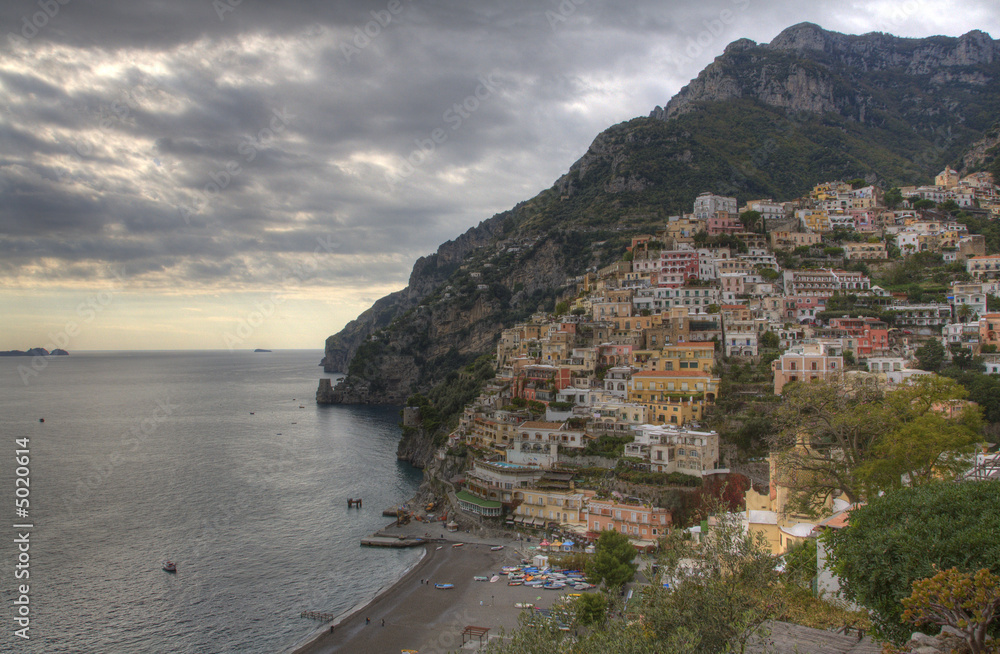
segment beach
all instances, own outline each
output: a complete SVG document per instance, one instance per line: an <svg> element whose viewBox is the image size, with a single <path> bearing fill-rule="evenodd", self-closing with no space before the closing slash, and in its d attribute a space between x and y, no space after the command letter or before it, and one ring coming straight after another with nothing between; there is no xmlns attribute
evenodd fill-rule
<svg viewBox="0 0 1000 654"><path fill-rule="evenodd" d="M574 590L553 591L521 586L508 586L506 575L494 583L473 580L475 576L499 574L502 566L515 564L533 552L527 549L527 542L510 539L483 539L464 533L450 533L435 525L423 558L397 582L366 605L334 623L334 632L329 632L329 624L308 643L293 650L294 654L365 653L396 653L408 648L424 654L437 654L462 649L462 632L468 625L489 628L488 638L516 628L521 610L515 603L530 603L543 608L549 608L559 596ZM390 527L379 532L388 535L419 535L412 529ZM435 588L436 583L454 583L454 588L444 590ZM504 544L504 550L492 551L490 547ZM455 542L464 543L458 547L452 547ZM427 525L416 525L421 530Z"/></svg>

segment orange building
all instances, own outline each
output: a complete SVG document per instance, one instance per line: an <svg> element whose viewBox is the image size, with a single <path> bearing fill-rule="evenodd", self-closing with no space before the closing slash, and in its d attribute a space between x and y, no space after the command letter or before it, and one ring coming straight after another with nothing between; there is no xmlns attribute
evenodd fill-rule
<svg viewBox="0 0 1000 654"><path fill-rule="evenodd" d="M659 538L666 534L672 522L671 512L667 509L638 503L621 503L611 499L590 499L588 503L588 530L590 535L596 538L601 531L610 529L626 535L641 546L651 545Z"/></svg>

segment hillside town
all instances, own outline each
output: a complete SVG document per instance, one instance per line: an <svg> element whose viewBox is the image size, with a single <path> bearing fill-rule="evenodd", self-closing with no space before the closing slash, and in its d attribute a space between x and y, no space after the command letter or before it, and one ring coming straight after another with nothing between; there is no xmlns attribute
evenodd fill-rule
<svg viewBox="0 0 1000 654"><path fill-rule="evenodd" d="M918 350L932 340L939 342L948 358L961 351L981 358L986 373L1000 373L1000 310L993 314L989 297L1000 296L1000 253L988 254L986 239L953 216L959 210L986 220L1000 219L1000 191L987 172L961 176L947 168L928 186L886 190L860 181L818 183L807 197L784 203L761 198L737 207L737 199L702 192L689 214L671 217L658 232L635 236L619 260L569 281L573 291L554 307L502 332L496 345L495 376L468 407L438 453L439 460L457 452L472 452L473 466L450 481L455 501L468 516L585 545L607 528L626 535L639 550L649 550L670 527L683 526L675 507L659 506L655 498L631 495L615 482L624 478L685 488L746 474L740 510L745 526L765 536L772 553L781 554L824 529L841 525L850 501L831 496L818 514L806 514L791 506L779 458L765 451L752 463L725 436L726 369L747 361L770 374L762 383L728 391L778 401L791 383L856 377L872 378L885 388L898 388L936 373L919 368ZM874 271L915 257L933 260L944 294L880 287ZM970 464L969 476L998 477L998 457L984 449ZM419 425L419 406L404 410L404 425ZM696 539L704 524L688 528Z"/></svg>

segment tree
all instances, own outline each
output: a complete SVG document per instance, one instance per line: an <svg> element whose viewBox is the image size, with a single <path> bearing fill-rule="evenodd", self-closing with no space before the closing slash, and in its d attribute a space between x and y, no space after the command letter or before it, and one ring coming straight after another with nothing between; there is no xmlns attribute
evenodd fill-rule
<svg viewBox="0 0 1000 654"><path fill-rule="evenodd" d="M916 350L916 355L920 369L931 372L936 372L940 370L944 361L945 351L943 346L938 339L932 338Z"/></svg>
<svg viewBox="0 0 1000 654"><path fill-rule="evenodd" d="M740 221L748 232L753 232L764 233L765 229L765 224L763 216L760 212L753 210L743 211L739 216Z"/></svg>
<svg viewBox="0 0 1000 654"><path fill-rule="evenodd" d="M665 539L659 556L660 572L655 584L641 596L639 610L646 619L648 629L659 638L675 633L683 627L693 628L701 638L700 650L706 652L743 652L749 640L762 626L779 612L781 604L774 586L777 579L774 571L775 563L762 533L743 530L738 514L724 513L711 518L709 530L699 545L682 538L682 532L673 532ZM670 588L664 588L663 581L669 582Z"/></svg>
<svg viewBox="0 0 1000 654"><path fill-rule="evenodd" d="M968 392L953 380L935 375L921 377L887 394L874 380L861 378L793 384L785 391L783 405L774 413L778 433L770 439L779 462L780 482L793 492L789 502L794 510L807 515L814 512L840 493L844 493L851 503L860 502L882 491L899 487L904 476L913 485L957 476L967 464L967 455L978 441L982 422L981 408L965 403Z"/></svg>
<svg viewBox="0 0 1000 654"><path fill-rule="evenodd" d="M987 653L986 638L989 627L995 618L1000 617L1000 578L984 568L974 574L961 572L955 567L939 572L932 577L914 582L911 596L902 600L904 611L902 618L918 626L924 624L947 625L963 633L966 641L973 654Z"/></svg>
<svg viewBox="0 0 1000 654"><path fill-rule="evenodd" d="M967 304L962 304L957 311L957 315L961 323L966 323L971 318L974 312L971 307Z"/></svg>
<svg viewBox="0 0 1000 654"><path fill-rule="evenodd" d="M594 557L587 571L588 577L594 583L604 582L609 588L617 588L622 586L633 578L638 566L634 562L636 552L634 547L626 536L613 530L603 530L596 543Z"/></svg>
<svg viewBox="0 0 1000 654"><path fill-rule="evenodd" d="M577 598L575 605L575 613L577 621L582 625L587 626L595 624L603 623L606 617L607 607L607 599L603 594L595 593L586 593Z"/></svg>
<svg viewBox="0 0 1000 654"><path fill-rule="evenodd" d="M899 188L893 187L884 193L883 202L888 209L895 209L903 201L903 197Z"/></svg>
<svg viewBox="0 0 1000 654"><path fill-rule="evenodd" d="M926 199L920 199L913 203L913 208L919 210L933 209L937 206L932 200Z"/></svg>
<svg viewBox="0 0 1000 654"><path fill-rule="evenodd" d="M853 350L843 350L843 357L845 365L850 366L856 365L856 360Z"/></svg>
<svg viewBox="0 0 1000 654"><path fill-rule="evenodd" d="M776 454L781 475L781 483L792 490L791 504L797 512L807 515L814 513L831 499L843 492L853 504L865 498L865 478L859 475L859 469L866 462L873 443L892 428L889 416L882 403L883 389L871 378L856 377L789 385L784 391L782 404L775 413L776 433L771 436L771 445Z"/></svg>
<svg viewBox="0 0 1000 654"><path fill-rule="evenodd" d="M853 508L846 528L825 532L832 569L838 575L846 597L871 610L873 625L878 636L901 644L910 633L902 622L903 610L901 600L911 594L913 581L932 576L939 570L954 567L969 572L985 568L996 574L1000 569L1000 480L959 483L935 483L912 488L900 488L869 499L867 504Z"/></svg>
<svg viewBox="0 0 1000 654"><path fill-rule="evenodd" d="M780 339L776 334L770 331L767 331L762 334L759 340L759 343L762 348L771 349L777 349L780 345Z"/></svg>

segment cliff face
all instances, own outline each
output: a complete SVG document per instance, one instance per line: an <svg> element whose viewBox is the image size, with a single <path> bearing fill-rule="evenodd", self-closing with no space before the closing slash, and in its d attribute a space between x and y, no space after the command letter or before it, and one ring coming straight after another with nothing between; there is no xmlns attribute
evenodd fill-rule
<svg viewBox="0 0 1000 654"><path fill-rule="evenodd" d="M509 267L487 266L478 271L457 270L445 284L415 300L416 306L399 314L396 321L369 331L353 349L345 380L328 392L321 388L316 400L323 403L403 404L412 393L426 390L450 372L494 347L497 334L514 316L524 317L539 308L534 302L536 291L548 291L564 286L567 275L563 261L557 256L558 248L549 243L514 253L506 252L508 246L502 242L484 252L479 252L480 258L509 257L518 263ZM415 271L410 283L420 286L426 283ZM458 248L445 256L456 256L465 248Z"/></svg>
<svg viewBox="0 0 1000 654"><path fill-rule="evenodd" d="M995 81L997 63L1000 59L1000 43L978 29L956 38L938 36L921 39L906 39L880 33L853 36L827 31L812 23L803 23L784 30L771 43L759 45L747 39L736 41L663 107L656 107L650 115L655 118L668 119L696 110L700 103L724 101L741 98L792 111L833 112L864 122L871 111L891 108L912 118L923 114L930 116L939 111L938 105L959 97L966 91L956 86L985 86ZM945 97L933 97L944 92Z"/></svg>
<svg viewBox="0 0 1000 654"><path fill-rule="evenodd" d="M347 372L349 364L358 348L373 331L387 327L396 316L414 307L454 272L468 253L488 243L496 234L501 227L504 214L500 214L479 224L455 239L441 245L435 254L419 258L414 264L407 287L378 300L374 305L345 326L341 331L327 338L325 345L325 356L321 362L326 372Z"/></svg>

